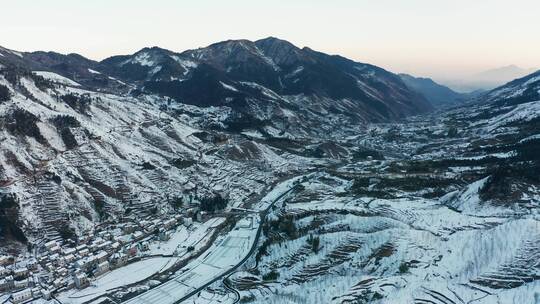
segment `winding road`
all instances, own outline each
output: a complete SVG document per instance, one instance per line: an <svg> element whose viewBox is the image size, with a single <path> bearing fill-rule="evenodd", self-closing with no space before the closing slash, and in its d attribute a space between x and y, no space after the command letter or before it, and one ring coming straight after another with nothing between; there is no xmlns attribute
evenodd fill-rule
<svg viewBox="0 0 540 304"><path fill-rule="evenodd" d="M259 204L262 203L259 222L252 218L250 229L240 225L242 221L250 220L248 215L238 222L234 229L229 232L218 242L208 249L208 253L203 254L196 260L189 264L184 272L177 274L166 282L125 302L129 304L148 304L152 303L169 304L181 303L196 295L214 283L230 275L243 265L252 255L256 250L262 231L263 224L270 209L279 201L297 187L297 182L311 174L293 178L279 184L263 198ZM253 238L254 225L257 225L257 230ZM245 253L242 252L249 247L249 251Z"/></svg>

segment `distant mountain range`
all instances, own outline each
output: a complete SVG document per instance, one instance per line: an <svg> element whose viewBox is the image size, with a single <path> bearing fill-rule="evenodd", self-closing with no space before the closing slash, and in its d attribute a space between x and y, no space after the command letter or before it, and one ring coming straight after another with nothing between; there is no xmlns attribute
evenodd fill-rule
<svg viewBox="0 0 540 304"><path fill-rule="evenodd" d="M416 77L406 74L398 74L408 87L419 92L424 95L429 102L435 107L444 107L453 106L463 102L469 98L469 94L460 93L456 92L449 88L443 85L437 83L429 78L424 78Z"/></svg>
<svg viewBox="0 0 540 304"><path fill-rule="evenodd" d="M278 124L280 128L297 125L306 131L324 123L332 124L338 121L342 126L362 122L392 121L432 110L433 106L421 94L405 85L399 76L373 65L356 62L340 56L324 54L306 47L299 48L286 41L271 37L255 41L241 40L222 41L203 48L178 53L157 47L145 48L131 55L114 56L97 63L77 54L64 55L51 52L22 53L4 49L0 49L0 64L23 67L30 70L52 72L72 80L90 89L117 93L122 92L135 96L144 95L158 95L169 99L173 102L203 107L224 106L232 109L236 114L229 117L225 127L243 124L243 121L250 121L261 126ZM286 113L295 113L294 119Z"/></svg>
<svg viewBox="0 0 540 304"><path fill-rule="evenodd" d="M539 68L532 68L528 69L519 67L515 65L510 65L493 69L472 75L463 79L455 80L451 79L442 81L441 82L454 90L461 92L468 92L480 90L487 91L495 88L513 80L520 78L535 72Z"/></svg>

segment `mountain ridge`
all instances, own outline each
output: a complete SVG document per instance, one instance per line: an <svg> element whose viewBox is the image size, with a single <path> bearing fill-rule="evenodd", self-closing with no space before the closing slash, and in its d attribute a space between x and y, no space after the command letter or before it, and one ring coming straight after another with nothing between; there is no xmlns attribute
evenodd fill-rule
<svg viewBox="0 0 540 304"><path fill-rule="evenodd" d="M400 79L390 72L375 66L356 62L337 55L329 55L306 48L299 48L287 41L272 37L254 41L244 40L228 40L214 43L206 47L184 51L179 53L157 47L144 48L130 55L119 55L110 57L98 62L73 54L66 55L50 52L23 53L20 61L25 62L33 70L45 70L59 74L94 88L128 92L136 88L138 93L160 94L190 104L207 106L231 104L228 99L235 99L234 105L246 105L249 98L261 99L262 92L253 95L254 87L246 88L245 82L254 83L272 91L282 97L293 96L318 99L327 98L336 100L337 104L348 104L348 110L343 115L354 115L358 120L369 121L393 120L432 110L431 105L420 94L407 88ZM197 92L202 97L194 98L198 81L216 89L212 92ZM234 87L239 91L233 94L216 88L224 82L229 88ZM189 82L183 82L193 75L197 77ZM246 107L234 109L244 111ZM260 104L266 103L263 99Z"/></svg>

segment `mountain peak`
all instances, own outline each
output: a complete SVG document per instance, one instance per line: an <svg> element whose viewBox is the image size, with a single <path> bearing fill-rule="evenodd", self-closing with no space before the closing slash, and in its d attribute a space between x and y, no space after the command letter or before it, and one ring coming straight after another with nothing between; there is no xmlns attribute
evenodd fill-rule
<svg viewBox="0 0 540 304"><path fill-rule="evenodd" d="M268 57L272 59L277 65L292 65L298 62L307 60L307 56L302 52L304 51L288 41L273 37L266 38L255 41L255 45Z"/></svg>

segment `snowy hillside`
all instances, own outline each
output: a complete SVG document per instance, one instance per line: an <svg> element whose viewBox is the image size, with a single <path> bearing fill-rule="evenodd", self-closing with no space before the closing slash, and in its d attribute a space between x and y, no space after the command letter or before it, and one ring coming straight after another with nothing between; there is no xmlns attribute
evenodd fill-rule
<svg viewBox="0 0 540 304"><path fill-rule="evenodd" d="M317 52L273 38L256 41L227 41L181 54L150 47L128 56L116 56L99 63L72 54L22 53L0 48L0 242L0 302L10 303L35 300L39 303L261 303L413 303L417 304L508 303L536 303L540 297L540 157L540 101L537 74L514 81L483 96L487 102L468 105L437 113L426 113L431 107L395 75L376 67Z"/></svg>

